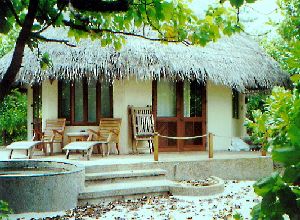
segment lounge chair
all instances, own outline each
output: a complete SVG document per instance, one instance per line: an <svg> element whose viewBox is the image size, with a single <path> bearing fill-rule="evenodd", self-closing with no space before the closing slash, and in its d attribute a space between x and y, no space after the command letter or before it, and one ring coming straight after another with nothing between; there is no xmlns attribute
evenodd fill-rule
<svg viewBox="0 0 300 220"><path fill-rule="evenodd" d="M153 140L155 128L154 123L154 117L152 113L152 109L151 106L145 107L134 107L130 106L131 121L132 127L132 132L134 143L132 148L133 152L138 152L137 146L139 141L147 141L149 146L150 154L153 150Z"/></svg>
<svg viewBox="0 0 300 220"><path fill-rule="evenodd" d="M85 152L86 152L87 160L90 160L91 154L92 156L93 147L99 145L97 146L101 145L102 149L102 153L103 151L103 145L108 145L109 141L79 141L77 142L73 142L66 145L63 149L66 150L66 159L69 159L70 153L72 151L80 151L84 152L82 153L83 157Z"/></svg>
<svg viewBox="0 0 300 220"><path fill-rule="evenodd" d="M27 153L26 154L30 160L32 158L34 150L36 146L41 144L44 142L40 141L21 141L17 142L14 142L5 148L10 150L9 159L11 159L14 150L26 150Z"/></svg>
<svg viewBox="0 0 300 220"><path fill-rule="evenodd" d="M47 154L47 147L49 144L50 148L50 155L53 155L53 147L54 143L56 143L60 144L62 150L63 148L64 133L66 120L65 118L59 118L61 119L46 120L46 123L44 131L42 133L35 130L35 135L40 135L41 137L41 141L42 141L44 145L43 149L45 154Z"/></svg>
<svg viewBox="0 0 300 220"><path fill-rule="evenodd" d="M73 142L66 145L63 149L66 150L66 157L68 160L70 152L71 151L82 151L84 157L84 152L86 152L87 158L89 160L91 156L93 149L94 146L101 146L102 150L102 157L105 153L104 150L104 146L106 146L107 150L107 154L108 156L110 151L110 147L109 143L113 142L116 144L116 148L119 155L119 137L120 131L121 119L117 118L101 118L99 126L99 130L97 131L91 129L87 129L90 134L87 140L88 141L85 141Z"/></svg>

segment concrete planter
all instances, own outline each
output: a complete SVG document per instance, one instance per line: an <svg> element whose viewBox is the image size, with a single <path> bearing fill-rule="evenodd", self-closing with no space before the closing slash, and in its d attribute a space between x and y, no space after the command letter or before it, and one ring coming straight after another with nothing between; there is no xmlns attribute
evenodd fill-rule
<svg viewBox="0 0 300 220"><path fill-rule="evenodd" d="M213 179L217 181L217 183L209 186L194 186L187 184L178 183L171 186L170 187L170 192L175 196L208 196L223 193L224 191L224 181L221 179L217 177L210 177Z"/></svg>
<svg viewBox="0 0 300 220"><path fill-rule="evenodd" d="M85 170L83 166L62 162L30 160L12 160L8 161L0 161L0 200L3 200L9 203L9 207L12 208L14 213L33 212L37 212L60 211L76 207L79 193L84 188ZM32 170L32 172L21 172L22 169ZM52 172L47 172L48 169ZM44 174L42 170L45 170Z"/></svg>

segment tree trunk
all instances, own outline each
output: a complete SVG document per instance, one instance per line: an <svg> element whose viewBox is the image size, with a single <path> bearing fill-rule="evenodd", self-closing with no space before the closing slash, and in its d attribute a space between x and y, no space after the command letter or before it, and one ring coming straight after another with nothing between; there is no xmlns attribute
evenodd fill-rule
<svg viewBox="0 0 300 220"><path fill-rule="evenodd" d="M7 144L7 134L6 130L3 130L2 133L2 142L3 146L6 146Z"/></svg>
<svg viewBox="0 0 300 220"><path fill-rule="evenodd" d="M10 91L17 75L21 67L24 52L25 46L28 41L29 40L31 35L31 31L36 14L39 0L30 0L28 8L28 12L26 16L20 32L18 37L16 43L12 59L10 65L7 70L1 82L0 83L0 102L2 102L4 98Z"/></svg>

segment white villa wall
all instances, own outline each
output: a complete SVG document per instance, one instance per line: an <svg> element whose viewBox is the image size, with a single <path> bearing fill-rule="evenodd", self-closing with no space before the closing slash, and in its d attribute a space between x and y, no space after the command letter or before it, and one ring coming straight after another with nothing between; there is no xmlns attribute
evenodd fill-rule
<svg viewBox="0 0 300 220"><path fill-rule="evenodd" d="M227 150L231 144L232 128L232 96L231 89L227 87L213 84L209 82L207 85L207 131L212 133L216 135L214 138L214 150Z"/></svg>
<svg viewBox="0 0 300 220"><path fill-rule="evenodd" d="M245 98L244 95L240 95L240 119L238 120L232 118L232 96L231 89L227 87L213 84L208 81L207 88L207 131L215 134L214 143L214 150L227 150L231 143L231 136L243 136L245 130L243 127L243 122L245 110L246 110L244 102ZM113 86L113 114L115 118L122 118L120 146L120 153L125 154L130 153L132 148L131 129L129 126L128 113L128 105L139 106L143 106L152 105L152 81L136 81L134 78L120 81L116 80ZM51 81L45 81L42 86L42 107L43 127L44 127L46 119L58 118L58 85L57 81L49 82ZM32 109L30 105L32 104L32 90L28 88L28 128L32 128ZM66 132L86 130L88 128L97 129L97 126L66 126ZM31 129L28 129L28 138L31 138ZM59 146L55 146L55 151L59 151ZM147 145L147 142L142 142L141 145ZM65 143L67 143L67 138L65 138ZM114 152L114 147L111 148Z"/></svg>
<svg viewBox="0 0 300 220"><path fill-rule="evenodd" d="M113 101L114 102L113 109L114 117L118 118L122 118L121 137L120 152L124 154L128 153L132 151L132 147L131 128L129 127L128 114L128 105L131 105L139 107L145 107L148 105L152 105L152 81L137 81L134 79L129 80L117 81L114 83L113 90L114 90ZM145 142L141 142L139 147L148 144Z"/></svg>

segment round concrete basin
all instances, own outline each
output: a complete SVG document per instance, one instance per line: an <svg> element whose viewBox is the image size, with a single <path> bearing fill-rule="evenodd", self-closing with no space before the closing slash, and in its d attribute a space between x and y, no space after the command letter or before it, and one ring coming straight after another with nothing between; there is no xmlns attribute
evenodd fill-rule
<svg viewBox="0 0 300 220"><path fill-rule="evenodd" d="M79 193L84 187L85 172L84 167L70 163L51 161L25 160L10 160L8 161L0 161L0 200L3 200L7 202L14 213L35 212L39 212L60 211L76 207Z"/></svg>

